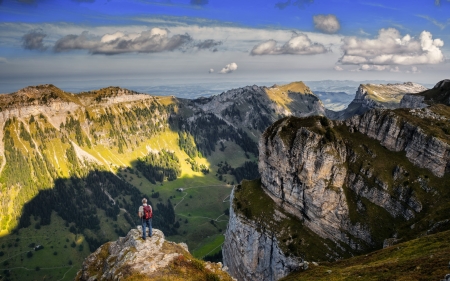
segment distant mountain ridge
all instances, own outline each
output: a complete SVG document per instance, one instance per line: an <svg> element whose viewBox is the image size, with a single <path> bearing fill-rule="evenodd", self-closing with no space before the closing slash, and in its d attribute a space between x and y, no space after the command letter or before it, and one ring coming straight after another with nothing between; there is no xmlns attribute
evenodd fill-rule
<svg viewBox="0 0 450 281"><path fill-rule="evenodd" d="M416 94L428 90L423 85L410 82L406 82L401 84L361 84L356 92L356 95L353 101L349 104L347 108L339 112L328 111L327 114L331 119L336 119L343 120L351 117L355 115L361 115L367 111L374 108L383 108L390 109L399 108L402 97L406 94Z"/></svg>
<svg viewBox="0 0 450 281"><path fill-rule="evenodd" d="M440 103L446 105L450 105L450 79L446 79L439 82L431 89L427 90L415 95L408 94L403 97L400 103L400 107L405 108L421 108L426 107L429 105L438 104Z"/></svg>

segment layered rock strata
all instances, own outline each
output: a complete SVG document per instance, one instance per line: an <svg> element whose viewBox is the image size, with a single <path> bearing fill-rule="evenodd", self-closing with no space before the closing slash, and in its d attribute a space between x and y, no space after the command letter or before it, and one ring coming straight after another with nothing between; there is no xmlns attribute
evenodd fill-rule
<svg viewBox="0 0 450 281"><path fill-rule="evenodd" d="M274 232L261 225L256 226L254 222L238 214L231 207L230 212L230 219L225 236L227 236L222 248L224 265L228 266L228 272L239 280L245 281L260 280L277 280L285 276L291 272L299 269L305 265L305 262L296 257L288 256L280 249L279 243ZM230 199L232 203L234 199L234 192L232 192Z"/></svg>
<svg viewBox="0 0 450 281"><path fill-rule="evenodd" d="M450 145L446 142L436 137L427 135L424 130L399 117L399 115L389 111L372 110L361 116L355 116L347 120L346 124L355 130L377 140L388 149L392 151L405 151L408 159L418 167L430 169L436 176L442 177L446 173L450 171ZM440 117L438 116L432 118L435 119Z"/></svg>

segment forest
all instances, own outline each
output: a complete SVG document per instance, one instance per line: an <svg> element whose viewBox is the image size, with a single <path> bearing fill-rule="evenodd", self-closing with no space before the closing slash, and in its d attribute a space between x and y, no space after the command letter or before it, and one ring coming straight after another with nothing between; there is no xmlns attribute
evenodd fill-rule
<svg viewBox="0 0 450 281"><path fill-rule="evenodd" d="M136 167L148 180L154 184L158 181L162 183L165 179L170 181L174 180L181 175L181 168L179 160L175 153L164 149L156 153L149 153L147 156L138 158Z"/></svg>

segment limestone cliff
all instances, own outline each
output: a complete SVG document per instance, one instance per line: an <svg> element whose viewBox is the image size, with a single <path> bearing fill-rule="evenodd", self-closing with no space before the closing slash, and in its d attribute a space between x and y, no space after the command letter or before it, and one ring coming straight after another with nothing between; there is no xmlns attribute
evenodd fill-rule
<svg viewBox="0 0 450 281"><path fill-rule="evenodd" d="M277 280L285 276L292 271L298 270L307 264L299 258L291 256L286 256L284 252L280 249L280 243L277 239L275 232L270 230L263 222L259 223L255 226L255 223L244 216L237 214L231 207L230 212L230 219L225 236L226 240L222 247L224 264L228 267L229 273L240 280ZM234 198L234 191L229 199L233 202Z"/></svg>
<svg viewBox="0 0 450 281"><path fill-rule="evenodd" d="M221 264L200 261L193 258L188 252L187 245L183 243L177 244L172 242L166 241L162 232L156 229L153 230L153 237L148 237L145 241L141 239L141 229L131 229L126 237L121 237L117 241L106 243L85 259L82 269L79 271L75 280L122 280L128 278L135 280L214 280L233 280L230 276L222 270Z"/></svg>
<svg viewBox="0 0 450 281"><path fill-rule="evenodd" d="M450 140L445 121L450 117L448 107L440 105L424 109L370 110L362 116L356 116L344 122L327 120L323 117L296 118L290 117L277 121L265 131L259 142L259 169L261 174L260 191L247 183L238 186L232 207L237 214L231 217L224 248L224 263L236 277L242 278L261 264L255 256L268 258L267 247L276 244L283 253L271 258L271 264L286 264L285 257L304 259L309 261L332 260L381 248L385 240L391 237L409 239L434 230L433 225L441 229L449 229L450 225L444 214L450 207L450 194L446 183L450 181L449 168L449 146ZM231 253L242 253L243 260L233 259ZM287 265L284 270L277 270L283 274L291 269ZM434 127L425 126L433 123L442 124ZM291 223L283 222L288 217ZM258 250L265 253L258 256Z"/></svg>
<svg viewBox="0 0 450 281"><path fill-rule="evenodd" d="M431 170L436 175L441 177L446 173L450 171L450 147L448 134L443 134L437 135L429 131L432 127L418 125L426 120L430 120L430 125L434 121L448 122L449 118L448 114L436 114L433 109L424 108L423 110L404 110L396 112L373 110L368 112L362 116L355 116L345 122L346 124L353 129L379 141L384 146L390 150L395 151L405 151L408 159L417 166Z"/></svg>

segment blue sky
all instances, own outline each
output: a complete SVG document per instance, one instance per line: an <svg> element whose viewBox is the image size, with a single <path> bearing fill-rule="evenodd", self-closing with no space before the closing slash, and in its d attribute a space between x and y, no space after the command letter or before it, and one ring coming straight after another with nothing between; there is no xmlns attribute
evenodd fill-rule
<svg viewBox="0 0 450 281"><path fill-rule="evenodd" d="M300 80L391 80L433 83L446 78L450 70L450 0L379 1L373 0L271 0L263 1L201 0L2 0L0 6L0 92L11 92L28 85L51 83L63 88L96 88L113 84L118 86L211 83L237 82L243 84Z"/></svg>

